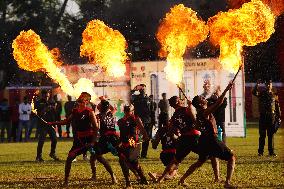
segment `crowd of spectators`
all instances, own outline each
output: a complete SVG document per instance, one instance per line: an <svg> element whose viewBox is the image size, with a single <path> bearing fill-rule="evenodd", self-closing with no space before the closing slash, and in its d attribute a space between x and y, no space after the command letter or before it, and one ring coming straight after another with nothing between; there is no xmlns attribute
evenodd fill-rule
<svg viewBox="0 0 284 189"><path fill-rule="evenodd" d="M31 104L33 99L35 109L37 109L41 96L34 96L32 99L25 95L22 100L14 99L14 102L9 106L8 99L4 98L0 101L0 122L1 142L27 142L33 139L37 139L39 135L38 130L39 119L36 114L33 113ZM55 104L55 120L61 120L61 114L64 108L66 115L70 114L75 103L69 95L68 100L63 107L61 100L59 101L56 94L48 100ZM64 136L64 130L63 132L60 125L56 129L58 138L64 137L62 136L70 137L70 125L67 125L66 129L66 133Z"/></svg>

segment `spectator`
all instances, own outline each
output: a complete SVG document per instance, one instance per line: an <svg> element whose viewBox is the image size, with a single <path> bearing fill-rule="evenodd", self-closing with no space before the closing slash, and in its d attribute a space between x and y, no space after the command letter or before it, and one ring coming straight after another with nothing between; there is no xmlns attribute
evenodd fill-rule
<svg viewBox="0 0 284 189"><path fill-rule="evenodd" d="M68 101L64 104L65 115L66 119L72 114L72 110L75 104L75 101L72 101L72 98L69 94L67 97ZM71 137L70 136L70 128L71 124L69 123L66 124L66 128L67 138Z"/></svg>
<svg viewBox="0 0 284 189"><path fill-rule="evenodd" d="M203 92L201 95L202 96L206 99L210 97L211 95L211 84L210 80L205 80L203 86L204 91Z"/></svg>
<svg viewBox="0 0 284 189"><path fill-rule="evenodd" d="M166 93L162 93L162 100L159 101L158 106L160 110L159 119L159 130L162 127L166 126L168 124L169 118L169 113L168 115L169 107L169 102L167 98Z"/></svg>
<svg viewBox="0 0 284 189"><path fill-rule="evenodd" d="M151 122L151 126L149 127L153 128L154 125L155 127L156 121L156 113L157 105L153 98L153 95L151 95L149 96L150 102L150 110ZM150 138L153 136L149 136Z"/></svg>
<svg viewBox="0 0 284 189"><path fill-rule="evenodd" d="M62 105L61 101L58 100L58 96L56 95L53 96L53 100L55 103L55 119L56 121L60 121L61 119ZM59 125L57 126L59 138L63 137L62 136L62 129L61 125Z"/></svg>
<svg viewBox="0 0 284 189"><path fill-rule="evenodd" d="M148 136L150 137L152 136L151 117L150 104L150 100L148 96L146 95L145 90L146 85L142 84L141 84L137 86L132 91L132 96L134 108L134 114L140 118L141 119ZM141 158L147 158L147 150L148 152L149 141L145 141L142 145Z"/></svg>
<svg viewBox="0 0 284 189"><path fill-rule="evenodd" d="M30 122L29 137L30 139L32 132L33 128L37 129L36 130L35 134L35 138L38 138L38 118L33 112L30 117ZM35 93L35 95L33 97L33 101L35 106L37 107L37 103L39 102L40 98L38 94L39 94L39 93L38 89Z"/></svg>
<svg viewBox="0 0 284 189"><path fill-rule="evenodd" d="M22 130L24 126L25 129L25 141L26 143L29 139L30 118L31 112L31 106L28 102L28 99L26 95L24 98L24 102L19 105L19 124L18 128L16 141L18 142L20 141L20 137L22 134Z"/></svg>
<svg viewBox="0 0 284 189"><path fill-rule="evenodd" d="M252 92L252 94L258 97L259 107L259 111L260 115L259 120L259 143L258 154L259 156L263 156L266 135L267 133L268 139L268 147L269 155L272 156L276 157L277 156L274 150L274 130L273 126L276 116L276 114L278 114L277 116L280 117L280 107L275 105L279 102L277 102L277 97L273 91L272 90L272 82L271 80L267 82L266 81L266 86L265 90L260 91L259 88L260 80L258 80L257 83Z"/></svg>
<svg viewBox="0 0 284 189"><path fill-rule="evenodd" d="M38 138L38 142L37 151L36 161L41 162L43 162L42 153L43 146L46 138L46 135L49 134L51 141L51 150L49 156L53 159L57 161L60 159L55 155L55 153L57 142L56 133L54 128L48 125L40 119L37 121L39 122L38 129L39 134ZM50 94L48 91L44 90L42 92L42 98L38 101L37 106L36 108L38 112L38 116L44 119L45 121L49 122L53 122L57 119L55 118L56 112L56 104L54 101L50 100Z"/></svg>
<svg viewBox="0 0 284 189"><path fill-rule="evenodd" d="M221 105L217 108L213 114L215 118L217 127L220 127L222 130L222 140L225 144L226 142L225 124L225 111L227 104L227 99L225 96L224 99ZM214 92L211 96L211 97L206 100L208 100L208 104L209 106L215 103L220 96L221 94L221 90L219 85Z"/></svg>
<svg viewBox="0 0 284 189"><path fill-rule="evenodd" d="M11 134L11 138L12 138L14 142L16 142L17 130L18 130L19 122L19 99L17 98L13 101L15 102L11 107L11 119L12 123ZM22 139L23 138L20 138L20 142Z"/></svg>
<svg viewBox="0 0 284 189"><path fill-rule="evenodd" d="M9 143L11 140L11 123L10 119L11 115L11 111L9 105L8 106L8 101L5 97L0 104L0 119L1 137L1 142L4 142L5 138L5 129L7 133L7 139Z"/></svg>

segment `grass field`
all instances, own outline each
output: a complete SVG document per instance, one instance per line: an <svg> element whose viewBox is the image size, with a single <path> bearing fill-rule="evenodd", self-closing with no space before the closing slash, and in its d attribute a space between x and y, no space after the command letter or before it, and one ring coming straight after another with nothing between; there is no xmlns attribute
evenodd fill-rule
<svg viewBox="0 0 284 189"><path fill-rule="evenodd" d="M44 148L44 155L43 157L46 161L42 163L35 162L35 160L37 142L21 143L4 143L0 144L0 188L60 188L62 185L62 181L64 173L64 160L72 144L72 141L58 141L57 154L63 160L58 162L52 161L48 156L50 148L50 142L46 141ZM284 131L282 128L277 134L275 140L275 146L277 150L278 157L274 158L267 155L267 146L265 146L265 154L262 158L257 156L258 140L258 129L252 127L247 129L247 138L228 138L228 146L235 151L237 159L235 172L233 176L232 183L240 188L284 188L284 176L283 172L284 158ZM97 172L98 182L90 181L91 173L90 167L88 162L82 160L81 156L72 165L71 175L69 188L122 188L124 185L124 179L119 166L117 157L113 157L110 153L105 156L111 163L114 171L119 181L118 185L111 185L110 177L100 163ZM186 180L190 184L190 188L222 188L223 184L217 184L213 183L213 173L211 167L210 162L207 163ZM161 172L164 168L162 164L159 160L159 154L160 150L156 150L150 149L149 154L149 158L140 160L140 163L146 174L150 171L155 172ZM179 188L177 184L178 180L166 181L161 184L155 184L151 182L148 186L142 185L138 185L132 174L133 188ZM179 168L179 173L183 174L186 170L198 157L194 154L190 154L183 162ZM221 178L225 180L226 168L226 164L222 160L221 165Z"/></svg>

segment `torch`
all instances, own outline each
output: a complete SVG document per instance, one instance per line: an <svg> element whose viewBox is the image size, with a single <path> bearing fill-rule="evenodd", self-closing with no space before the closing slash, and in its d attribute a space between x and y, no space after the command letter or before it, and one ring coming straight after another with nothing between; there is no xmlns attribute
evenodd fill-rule
<svg viewBox="0 0 284 189"><path fill-rule="evenodd" d="M240 65L239 68L232 81L233 84L235 80L242 67L242 65Z"/></svg>
<svg viewBox="0 0 284 189"><path fill-rule="evenodd" d="M184 92L181 87L177 84L176 84L178 88L183 95L187 101L189 100Z"/></svg>

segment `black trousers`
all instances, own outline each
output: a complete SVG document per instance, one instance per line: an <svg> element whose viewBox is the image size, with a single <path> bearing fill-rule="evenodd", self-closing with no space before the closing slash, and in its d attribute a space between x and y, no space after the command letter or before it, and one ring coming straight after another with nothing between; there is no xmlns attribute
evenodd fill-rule
<svg viewBox="0 0 284 189"><path fill-rule="evenodd" d="M259 145L258 152L259 154L263 154L264 150L266 136L267 134L268 140L268 148L269 154L273 154L274 152L274 132L273 125L274 119L275 119L273 114L260 114L259 123Z"/></svg>
<svg viewBox="0 0 284 189"><path fill-rule="evenodd" d="M47 125L41 122L40 123L38 126L38 134L39 134L38 138L37 155L38 159L40 157L42 157L42 151L43 147L47 134L49 135L51 142L51 149L50 154L55 154L55 153L57 142L56 132L53 127Z"/></svg>
<svg viewBox="0 0 284 189"><path fill-rule="evenodd" d="M142 144L141 156L142 158L146 158L147 156L148 149L149 143L149 141L144 141ZM153 125L150 123L144 123L144 127L146 131L149 138L151 139L152 135L152 133Z"/></svg>
<svg viewBox="0 0 284 189"><path fill-rule="evenodd" d="M162 112L161 112L158 117L158 128L159 128L163 127L167 125L169 120L169 116L168 113Z"/></svg>

